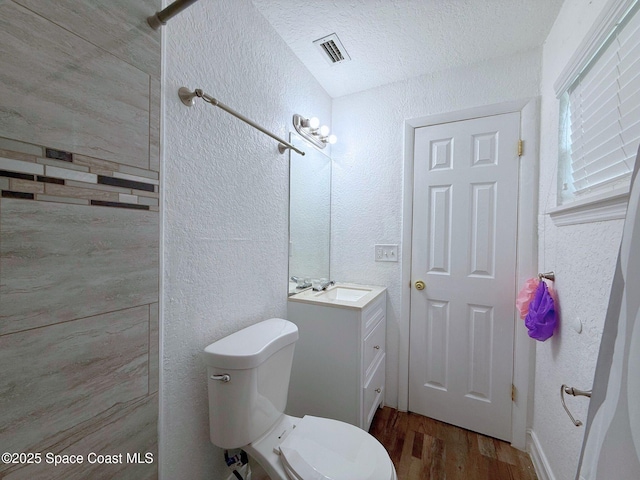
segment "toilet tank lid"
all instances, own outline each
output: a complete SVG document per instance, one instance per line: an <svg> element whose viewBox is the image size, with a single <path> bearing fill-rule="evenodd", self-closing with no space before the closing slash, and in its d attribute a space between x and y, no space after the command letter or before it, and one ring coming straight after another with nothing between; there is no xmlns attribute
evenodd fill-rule
<svg viewBox="0 0 640 480"><path fill-rule="evenodd" d="M276 318L272 318L244 328L205 347L205 361L208 366L231 369L247 369L254 368L266 361L269 357L284 347L298 340L298 329L296 325L284 319Z"/></svg>

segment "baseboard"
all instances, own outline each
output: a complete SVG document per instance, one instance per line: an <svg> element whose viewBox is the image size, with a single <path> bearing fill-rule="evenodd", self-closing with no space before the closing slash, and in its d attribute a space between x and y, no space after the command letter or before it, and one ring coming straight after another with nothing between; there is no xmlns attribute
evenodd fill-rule
<svg viewBox="0 0 640 480"><path fill-rule="evenodd" d="M528 450L538 478L540 480L555 480L555 478L539 441L534 431L530 429L527 429L527 434L529 438L528 445Z"/></svg>

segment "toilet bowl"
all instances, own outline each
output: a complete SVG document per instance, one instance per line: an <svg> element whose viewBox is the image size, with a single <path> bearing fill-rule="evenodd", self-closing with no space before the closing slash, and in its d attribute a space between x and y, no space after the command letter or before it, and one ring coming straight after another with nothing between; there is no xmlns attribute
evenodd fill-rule
<svg viewBox="0 0 640 480"><path fill-rule="evenodd" d="M295 343L298 337L297 326L286 320L273 318L245 328L206 347L205 352L208 374L210 437L213 444L224 449L241 448L261 466L272 480L397 480L396 472L387 451L372 435L352 425L335 420L310 416L296 418L284 414Z"/></svg>
<svg viewBox="0 0 640 480"><path fill-rule="evenodd" d="M262 438L243 449L262 466L272 479L285 480L397 480L394 467L386 450L374 437L357 427L340 421L310 416L306 416L301 419L284 415L280 422Z"/></svg>

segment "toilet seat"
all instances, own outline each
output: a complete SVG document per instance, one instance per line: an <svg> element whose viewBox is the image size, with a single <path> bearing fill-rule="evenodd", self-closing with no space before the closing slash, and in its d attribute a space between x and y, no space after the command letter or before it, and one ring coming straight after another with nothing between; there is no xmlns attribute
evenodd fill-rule
<svg viewBox="0 0 640 480"><path fill-rule="evenodd" d="M297 422L295 427L279 446L280 459L288 476L293 480L396 480L395 470L386 450L372 435L352 425L334 420L310 416L306 416Z"/></svg>

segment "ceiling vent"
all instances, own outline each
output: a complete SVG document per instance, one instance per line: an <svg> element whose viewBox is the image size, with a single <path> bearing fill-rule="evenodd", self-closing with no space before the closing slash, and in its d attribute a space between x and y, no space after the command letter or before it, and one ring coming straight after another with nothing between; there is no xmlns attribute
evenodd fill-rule
<svg viewBox="0 0 640 480"><path fill-rule="evenodd" d="M351 60L346 50L335 33L332 34L314 41L313 43L320 49L323 54L323 57L331 64L335 64L345 62Z"/></svg>

